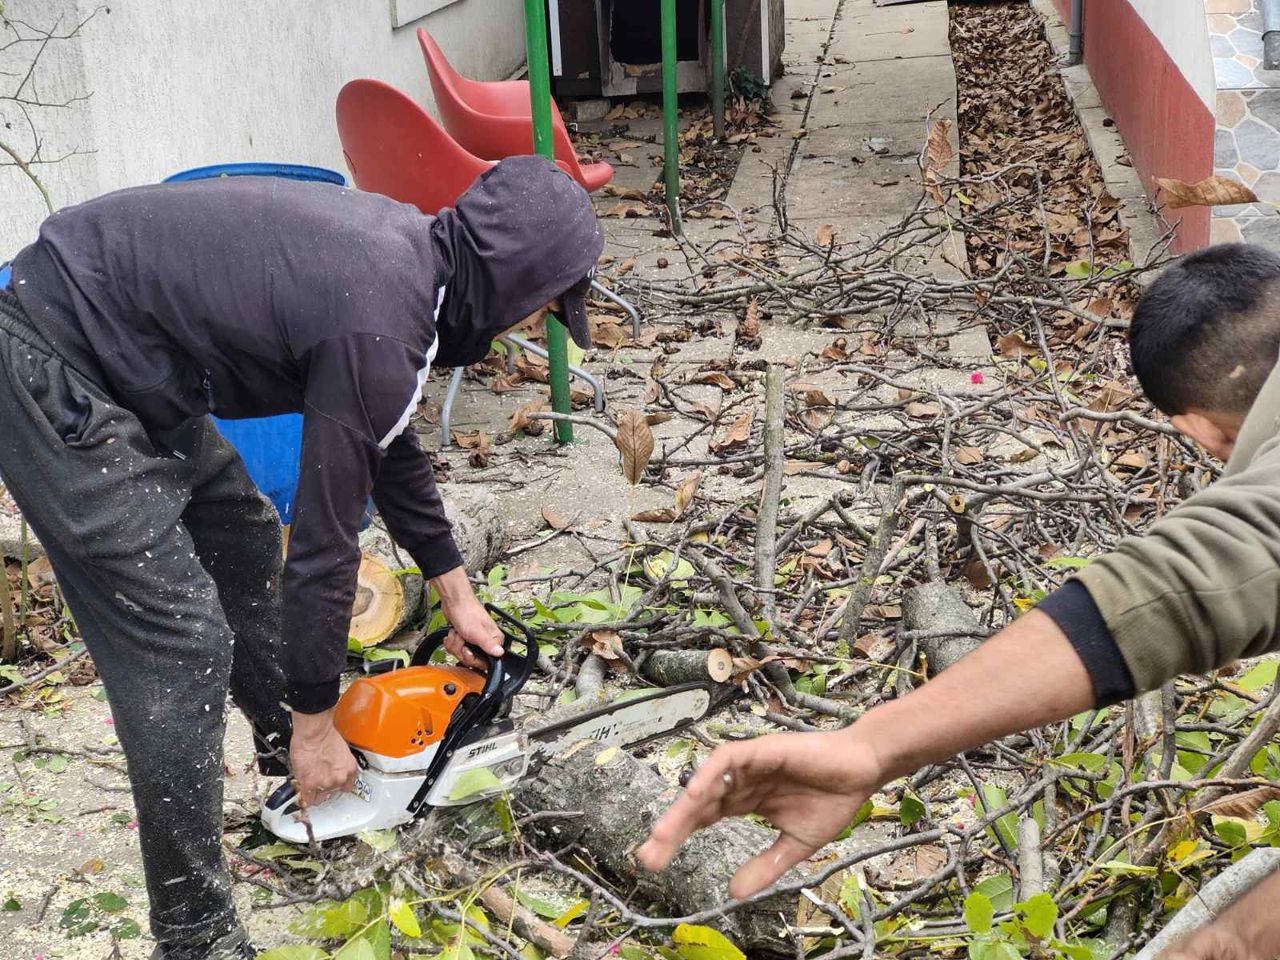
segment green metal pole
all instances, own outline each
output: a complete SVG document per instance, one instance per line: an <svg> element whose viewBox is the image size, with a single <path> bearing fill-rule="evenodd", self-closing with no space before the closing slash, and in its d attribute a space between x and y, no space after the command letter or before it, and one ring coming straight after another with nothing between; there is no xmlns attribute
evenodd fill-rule
<svg viewBox="0 0 1280 960"><path fill-rule="evenodd" d="M676 0L661 0L661 25L662 77L664 124L664 172L666 199L673 233L681 234L678 204L679 183L678 174L678 116L676 26Z"/></svg>
<svg viewBox="0 0 1280 960"><path fill-rule="evenodd" d="M725 58L724 35L724 0L710 0L711 19L710 40L712 67L712 105L714 134L717 139L723 139L725 135Z"/></svg>
<svg viewBox="0 0 1280 960"><path fill-rule="evenodd" d="M550 72L547 49L547 28L544 0L525 0L527 57L533 131L533 148L536 153L554 160L554 143L551 116ZM552 408L556 413L571 414L568 362L567 328L555 317L548 313L546 324ZM573 428L571 422L556 420L554 427L555 439L562 444L573 441Z"/></svg>

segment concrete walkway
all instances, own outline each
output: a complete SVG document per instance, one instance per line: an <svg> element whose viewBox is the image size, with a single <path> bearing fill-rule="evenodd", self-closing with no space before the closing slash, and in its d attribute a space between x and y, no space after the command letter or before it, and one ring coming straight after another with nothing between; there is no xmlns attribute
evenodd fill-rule
<svg viewBox="0 0 1280 960"><path fill-rule="evenodd" d="M688 219L684 235L723 264L723 255L777 231L773 184L782 183L789 227L813 239L818 229L828 225L842 242L873 236L914 209L921 196L919 157L933 120L951 120L951 142L957 153L955 76L948 44L948 12L945 0L880 8L870 0L789 0L784 74L770 92L777 127L746 150L726 200L740 219ZM457 482L493 483L517 544L529 547L513 566L512 576L575 568L588 559L583 547L564 537L536 547L544 508L567 519L581 515L589 535L619 542L625 537L622 521L631 512L669 505L672 490L650 485L632 490L622 477L611 441L594 429L578 428L574 446L549 452L547 438L520 438L497 447L488 469L474 469L456 446L441 450ZM772 322L765 310L760 349L746 354L734 349L738 315L708 311L687 342L653 343L653 331L672 334L686 327L688 318L646 312L644 346L629 344L612 351L595 350L586 360L589 370L605 379L610 410L644 408L651 367L660 360L669 380L682 383L682 401L717 411L724 402L762 408L760 386L750 398L689 382L709 363L753 360L788 363L790 380L816 384L838 400L869 391L845 376L811 371L818 356L843 331ZM625 263L625 286L642 293L646 282L698 281L727 282L733 277L731 265L712 271L664 231L656 218L603 218L607 239L604 274L617 276ZM467 383L453 411L453 429L466 433L481 430L501 438L514 411L546 394L536 385L497 395L480 379ZM614 185L648 192L661 170L660 121L652 117L633 122ZM679 417L654 428L660 450L679 447L685 459L705 457L713 431L697 420ZM901 268L952 277L965 262L963 246L956 240L943 249L919 251ZM949 358L976 367L990 362L990 345L981 329L951 337ZM701 489L714 502L735 503L748 493L741 480L711 469ZM830 494L821 480L789 476L785 497ZM961 389L968 380L950 371L915 370L916 379L948 377ZM439 427L423 424L423 443L439 447ZM428 409L442 400L444 385L438 382L428 391ZM597 195L601 213L619 203L615 197ZM674 487L682 476L668 475L663 486ZM945 324L932 332L947 335Z"/></svg>

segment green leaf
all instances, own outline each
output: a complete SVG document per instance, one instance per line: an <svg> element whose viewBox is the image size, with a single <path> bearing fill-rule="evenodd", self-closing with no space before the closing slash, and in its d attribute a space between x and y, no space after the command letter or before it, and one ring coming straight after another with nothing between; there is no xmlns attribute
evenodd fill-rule
<svg viewBox="0 0 1280 960"><path fill-rule="evenodd" d="M365 925L370 915L367 905L353 897L330 908L321 910L316 935L325 940L338 939L346 936Z"/></svg>
<svg viewBox="0 0 1280 960"><path fill-rule="evenodd" d="M14 896L10 895L0 906L4 911L17 911L21 910L21 904Z"/></svg>
<svg viewBox="0 0 1280 960"><path fill-rule="evenodd" d="M422 931L418 920L411 906L403 901L393 899L389 911L389 916L393 924L403 933L407 936L414 939L420 938Z"/></svg>
<svg viewBox="0 0 1280 960"><path fill-rule="evenodd" d="M970 931L980 936L991 932L994 915L994 907L989 897L974 890L969 895L964 902L963 911L964 920Z"/></svg>
<svg viewBox="0 0 1280 960"><path fill-rule="evenodd" d="M377 960L373 945L367 940L361 937L349 941L333 956L333 960Z"/></svg>
<svg viewBox="0 0 1280 960"><path fill-rule="evenodd" d="M1058 908L1052 897L1046 893L1041 893L1018 905L1018 909L1022 915L1022 923L1028 931L1041 941L1051 936L1058 916Z"/></svg>
<svg viewBox="0 0 1280 960"><path fill-rule="evenodd" d="M1011 909L1013 904L1013 881L1011 875L1006 872L1001 872L986 879L974 886L974 890L985 895L991 900L995 911L1003 911Z"/></svg>
<svg viewBox="0 0 1280 960"><path fill-rule="evenodd" d="M1070 277L1080 279L1087 278L1091 275L1090 264L1086 261L1077 261L1067 265L1064 270L1065 274Z"/></svg>
<svg viewBox="0 0 1280 960"><path fill-rule="evenodd" d="M491 569L487 575L487 581L489 588L495 590L501 587L505 579L506 571L505 565L499 564Z"/></svg>
<svg viewBox="0 0 1280 960"><path fill-rule="evenodd" d="M376 853L382 853L392 848L395 844L399 833L394 827L381 830L367 831L358 834L358 839L367 845Z"/></svg>
<svg viewBox="0 0 1280 960"><path fill-rule="evenodd" d="M518 901L544 919L555 920L581 902L580 898L569 896L554 888L542 888L532 892L522 887L518 887L515 892L515 896Z"/></svg>
<svg viewBox="0 0 1280 960"><path fill-rule="evenodd" d="M257 960L328 960L329 954L317 946L309 945L293 945L273 948L258 955Z"/></svg>
<svg viewBox="0 0 1280 960"><path fill-rule="evenodd" d="M1248 692L1255 692L1273 683L1276 679L1277 671L1280 666L1280 661L1270 660L1259 664L1247 672L1243 677L1236 681L1234 685Z"/></svg>
<svg viewBox="0 0 1280 960"><path fill-rule="evenodd" d="M924 803L912 793L905 793L899 805L899 818L902 825L910 827L925 817L926 811Z"/></svg>
<svg viewBox="0 0 1280 960"><path fill-rule="evenodd" d="M141 928L137 921L128 917L122 919L113 927L111 932L119 939L135 939L141 935Z"/></svg>
<svg viewBox="0 0 1280 960"><path fill-rule="evenodd" d="M745 954L731 941L720 932L705 926L685 924L680 924L674 932L672 939L680 955L687 960L746 960Z"/></svg>
<svg viewBox="0 0 1280 960"><path fill-rule="evenodd" d="M102 910L109 913L116 912L124 909L128 904L126 899L113 892L108 891L105 891L94 894L92 898L95 904Z"/></svg>
<svg viewBox="0 0 1280 960"><path fill-rule="evenodd" d="M82 923L89 918L91 912L88 900L83 897L70 902L64 910L59 922L60 927L69 928Z"/></svg>
<svg viewBox="0 0 1280 960"><path fill-rule="evenodd" d="M586 911L589 905L589 901L585 899L579 899L554 919L553 924L560 929L564 929L575 919Z"/></svg>
<svg viewBox="0 0 1280 960"><path fill-rule="evenodd" d="M450 793L449 800L455 802L501 790L501 782L489 768L475 768L464 772L459 777Z"/></svg>
<svg viewBox="0 0 1280 960"><path fill-rule="evenodd" d="M1011 812L1001 817L991 826L987 828L988 835L997 842L1002 841L1009 851L1017 850L1017 813ZM1008 805L1008 795L1004 789L994 784L983 784L982 795L977 804L978 812L984 818L990 813L1003 808Z"/></svg>
<svg viewBox="0 0 1280 960"><path fill-rule="evenodd" d="M1093 558L1088 557L1068 556L1061 556L1046 561L1043 566L1053 568L1080 569L1086 567L1093 562Z"/></svg>
<svg viewBox="0 0 1280 960"><path fill-rule="evenodd" d="M1276 827L1280 827L1280 801L1272 800L1264 804L1262 808L1263 812L1271 826Z"/></svg>
<svg viewBox="0 0 1280 960"><path fill-rule="evenodd" d="M1247 833L1244 825L1236 820L1230 818L1214 816L1213 825L1216 835L1231 848L1241 847L1247 843Z"/></svg>

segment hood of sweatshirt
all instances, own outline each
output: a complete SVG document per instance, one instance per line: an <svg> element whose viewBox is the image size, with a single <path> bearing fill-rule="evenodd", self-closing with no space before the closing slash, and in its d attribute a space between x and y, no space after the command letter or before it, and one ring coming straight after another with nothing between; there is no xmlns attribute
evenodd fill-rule
<svg viewBox="0 0 1280 960"><path fill-rule="evenodd" d="M465 366L482 360L497 336L583 280L592 271L603 250L604 238L588 195L582 187L550 161L540 156L523 156L504 159L482 175L459 200L455 208L442 209L431 231L442 268L440 279L446 286L446 295L435 321L438 347L434 362L441 366Z"/></svg>

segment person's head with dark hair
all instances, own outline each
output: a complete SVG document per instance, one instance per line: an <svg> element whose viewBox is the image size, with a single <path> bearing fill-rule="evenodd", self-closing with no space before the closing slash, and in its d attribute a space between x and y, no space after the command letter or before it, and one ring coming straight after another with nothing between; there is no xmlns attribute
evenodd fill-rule
<svg viewBox="0 0 1280 960"><path fill-rule="evenodd" d="M1164 271L1140 299L1130 330L1130 349L1135 374L1152 402L1170 417L1174 427L1223 459L1229 456L1243 420L1280 356L1280 257L1261 247L1239 244L1223 244L1185 256Z"/></svg>

